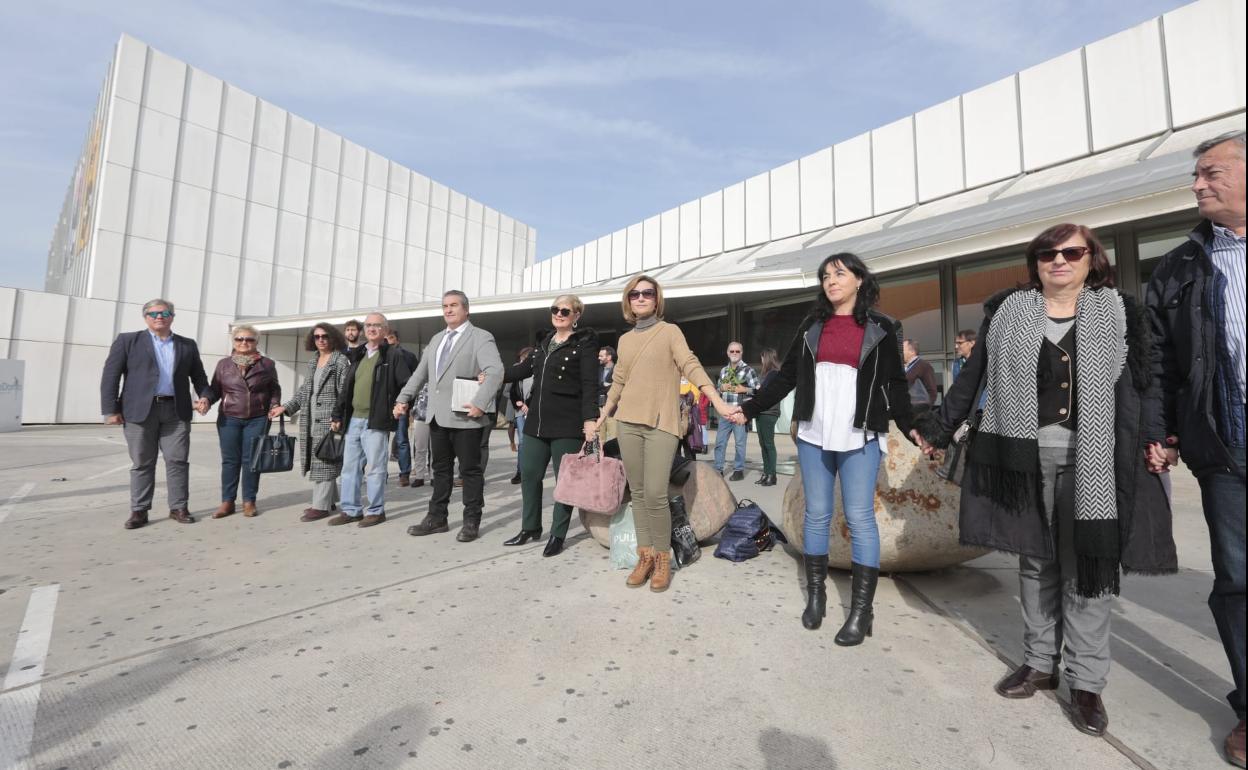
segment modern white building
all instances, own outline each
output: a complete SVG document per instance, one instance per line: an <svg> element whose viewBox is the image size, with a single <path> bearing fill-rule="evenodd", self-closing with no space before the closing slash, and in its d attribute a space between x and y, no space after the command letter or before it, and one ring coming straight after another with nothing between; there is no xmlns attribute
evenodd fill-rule
<svg viewBox="0 0 1248 770"><path fill-rule="evenodd" d="M741 339L752 361L764 345L784 349L811 300L816 264L831 252L854 251L882 276L882 309L898 318L938 370L952 358L956 330L978 325L982 299L1026 276L1021 249L1042 228L1064 220L1093 226L1112 254L1120 288L1140 294L1157 257L1180 242L1198 218L1190 191L1191 149L1207 138L1245 127L1245 3L1241 0L1200 0L1129 29L655 215L536 263L535 234L527 227L133 40L122 38L48 260L50 293L0 289L0 355L27 360L26 422L98 420L95 375L114 333L139 326L138 303L162 293L179 304L178 331L197 336L209 359L225 353L228 322L244 318L268 332L264 348L293 383L302 371L298 336L317 320L342 321L382 305L408 344L417 348L441 327L438 300L443 288L462 288L472 295L474 320L494 332L506 360L548 322L545 311L554 295L573 290L589 305L585 319L609 342L623 329L618 294L627 277L644 269L665 283L669 317L679 323L704 363L717 368L728 340Z"/></svg>

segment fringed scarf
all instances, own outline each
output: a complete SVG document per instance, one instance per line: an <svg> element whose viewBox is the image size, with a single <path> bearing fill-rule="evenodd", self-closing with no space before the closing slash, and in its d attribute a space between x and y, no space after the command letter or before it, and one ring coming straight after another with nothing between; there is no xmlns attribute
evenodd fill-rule
<svg viewBox="0 0 1248 770"><path fill-rule="evenodd" d="M1076 502L1074 533L1079 595L1089 597L1118 593L1120 552L1115 475L1115 386L1125 366L1127 352L1125 310L1116 289L1083 290L1077 299L1075 329L1077 357ZM977 489L1006 512L1017 515L1030 504L1039 506L1038 397L1036 373L1046 322L1045 301L1040 291L1018 291L1007 297L992 318L987 340L986 402L979 431L970 453Z"/></svg>

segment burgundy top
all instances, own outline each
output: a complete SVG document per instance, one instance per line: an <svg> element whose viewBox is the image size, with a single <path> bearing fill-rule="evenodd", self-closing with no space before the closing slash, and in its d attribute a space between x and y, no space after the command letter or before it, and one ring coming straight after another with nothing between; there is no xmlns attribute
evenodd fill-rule
<svg viewBox="0 0 1248 770"><path fill-rule="evenodd" d="M833 315L824 322L818 345L816 361L820 363L826 362L846 365L857 370L865 329L857 323L852 315Z"/></svg>

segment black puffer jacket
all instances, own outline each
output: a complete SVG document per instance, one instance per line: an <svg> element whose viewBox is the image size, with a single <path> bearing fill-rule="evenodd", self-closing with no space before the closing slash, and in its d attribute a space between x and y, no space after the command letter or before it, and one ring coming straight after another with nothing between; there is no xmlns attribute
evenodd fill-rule
<svg viewBox="0 0 1248 770"><path fill-rule="evenodd" d="M586 328L574 331L570 338L552 353L548 352L554 331L545 331L526 360L505 368L505 381L519 382L532 375L533 380L528 401L529 412L525 420L524 435L546 438L579 438L584 435L583 422L598 419L598 337L594 330Z"/></svg>
<svg viewBox="0 0 1248 770"><path fill-rule="evenodd" d="M900 322L873 310L868 313L859 360L854 427L886 434L890 418L908 439L911 428L912 410L901 355L902 328ZM816 358L823 322L809 315L802 323L775 378L759 389L741 408L746 417L752 419L779 402L796 387L794 421L809 421L814 411Z"/></svg>

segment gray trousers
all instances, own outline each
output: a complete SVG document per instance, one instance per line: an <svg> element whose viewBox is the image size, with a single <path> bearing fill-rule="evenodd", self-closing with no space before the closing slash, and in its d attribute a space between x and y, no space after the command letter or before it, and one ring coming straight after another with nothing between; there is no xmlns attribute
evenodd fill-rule
<svg viewBox="0 0 1248 770"><path fill-rule="evenodd" d="M428 423L422 420L412 419L410 424L411 436L411 446L413 455L412 468L412 477L416 479L427 480L431 479L430 429Z"/></svg>
<svg viewBox="0 0 1248 770"><path fill-rule="evenodd" d="M339 501L339 483L337 479L326 481L313 482L312 508L319 510L328 511Z"/></svg>
<svg viewBox="0 0 1248 770"><path fill-rule="evenodd" d="M164 456L168 504L171 511L187 509L188 502L190 422L179 419L173 399L153 401L149 415L141 422L125 422L123 430L132 464L130 475L131 511L147 511L151 509L155 485L156 464L158 453Z"/></svg>
<svg viewBox="0 0 1248 770"><path fill-rule="evenodd" d="M1040 447L1039 452L1043 504L1055 547L1056 558L1049 560L1026 556L1019 558L1020 598L1024 627L1024 664L1042 672L1054 672L1063 661L1065 679L1070 687L1095 693L1103 692L1110 667L1110 620L1113 597L1086 598L1078 596L1075 551L1073 539L1075 506L1075 480L1074 449Z"/></svg>

